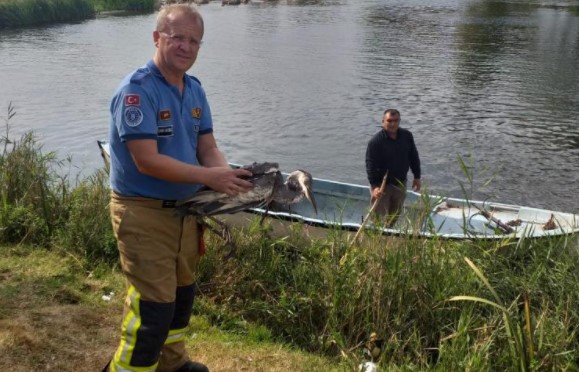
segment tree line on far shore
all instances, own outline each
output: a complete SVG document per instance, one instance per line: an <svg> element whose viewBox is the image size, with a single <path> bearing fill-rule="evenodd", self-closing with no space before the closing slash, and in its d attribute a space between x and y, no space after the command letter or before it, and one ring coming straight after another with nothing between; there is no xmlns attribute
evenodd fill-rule
<svg viewBox="0 0 579 372"><path fill-rule="evenodd" d="M93 18L100 12L109 11L118 11L151 12L158 8L160 4L158 0L0 0L0 29L4 29L63 22L71 22L80 21Z"/></svg>

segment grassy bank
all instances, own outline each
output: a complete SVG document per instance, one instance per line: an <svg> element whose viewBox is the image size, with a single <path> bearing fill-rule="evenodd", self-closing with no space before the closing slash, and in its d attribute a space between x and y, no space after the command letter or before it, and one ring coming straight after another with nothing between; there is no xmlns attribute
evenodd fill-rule
<svg viewBox="0 0 579 372"><path fill-rule="evenodd" d="M103 11L117 10L138 11L153 11L155 4L155 0L0 0L0 29L5 28L13 28L25 26L55 23L80 21L87 19L94 18L97 13Z"/></svg>
<svg viewBox="0 0 579 372"><path fill-rule="evenodd" d="M349 246L344 232L334 230L325 240L305 240L301 225L295 225L292 236L274 237L267 225L261 227L256 221L250 229L235 232L236 254L226 260L229 249L217 235L207 235L208 252L202 262L199 283L199 297L195 304L190 349L211 363L226 363L221 370L239 370L232 365L246 358L272 361L269 366L248 364L250 370L303 370L354 369L362 359L362 346L373 331L385 340L380 365L392 370L576 370L579 366L579 244L576 236L484 242L366 236L362 243ZM21 324L33 324L36 318L69 312L89 323L70 329L59 337L86 337L86 331L93 335L72 358L104 361L116 343L123 284L117 272L115 243L109 226L107 173L102 170L84 180L72 180L62 175L68 163L43 152L31 133L12 141L8 131L0 143L0 242L3 246L0 264L1 295L7 305L3 306L0 321L10 324L0 344L2 354L14 359L25 353L46 362L61 346L29 341L27 336L17 345L10 344ZM45 323L44 333L50 336L62 323ZM117 294L111 303L103 303L99 296L112 291ZM221 357L211 353L213 349L226 350ZM9 108L6 119L15 120ZM230 348L232 341L244 346ZM294 355L289 347L303 351ZM295 358L291 369L286 363ZM55 261L43 266L42 260ZM37 351L37 343L46 346Z"/></svg>
<svg viewBox="0 0 579 372"><path fill-rule="evenodd" d="M102 296L111 292L119 294L123 291L123 282L119 273L105 266L87 271L81 259L59 252L20 246L0 246L0 295L2 302L0 313L0 370L15 372L44 371L75 372L79 370L100 371L111 356L117 346L123 299L120 295L113 295L111 301L103 301ZM206 317L199 315L191 319L193 329L187 342L189 351L192 356L210 365L212 371L333 371L348 371L347 365L339 365L330 359L302 352L291 346L272 342L269 334L258 327L247 327L246 334L225 332L212 325Z"/></svg>

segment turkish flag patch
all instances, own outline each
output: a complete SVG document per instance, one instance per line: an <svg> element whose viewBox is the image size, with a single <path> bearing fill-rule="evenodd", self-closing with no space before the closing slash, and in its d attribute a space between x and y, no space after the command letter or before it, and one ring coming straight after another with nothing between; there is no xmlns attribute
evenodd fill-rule
<svg viewBox="0 0 579 372"><path fill-rule="evenodd" d="M125 106L139 106L140 104L140 95L136 94L127 94L126 96L125 94L124 102Z"/></svg>

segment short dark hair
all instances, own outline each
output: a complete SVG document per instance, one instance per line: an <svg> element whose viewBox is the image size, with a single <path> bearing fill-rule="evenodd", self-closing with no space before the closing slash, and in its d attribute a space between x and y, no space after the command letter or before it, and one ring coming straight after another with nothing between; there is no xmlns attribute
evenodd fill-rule
<svg viewBox="0 0 579 372"><path fill-rule="evenodd" d="M387 116L385 115L389 113L392 115L398 116L399 117L401 116L399 111L396 109L388 109L384 111L383 116Z"/></svg>

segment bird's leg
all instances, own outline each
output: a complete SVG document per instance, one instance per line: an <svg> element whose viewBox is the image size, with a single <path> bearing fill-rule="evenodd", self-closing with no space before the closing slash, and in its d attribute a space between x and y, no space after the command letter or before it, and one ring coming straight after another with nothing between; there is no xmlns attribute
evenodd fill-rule
<svg viewBox="0 0 579 372"><path fill-rule="evenodd" d="M268 213L270 208L270 204L268 203L266 206L265 211L262 215L259 224L259 226L262 227L266 216L267 216Z"/></svg>
<svg viewBox="0 0 579 372"><path fill-rule="evenodd" d="M214 217L210 216L206 216L206 218L212 221L216 224L222 228L219 230L205 221L202 222L209 230L216 234L224 240L226 245L230 248L230 252L226 254L225 259L229 259L235 255L236 247L231 234L229 227L225 223Z"/></svg>
<svg viewBox="0 0 579 372"><path fill-rule="evenodd" d="M263 234L265 234L269 240L270 236L267 230L263 228L263 224L267 215L271 208L272 204L271 203L273 202L269 202L265 207L265 211L262 215L259 222L259 226L262 228L261 230Z"/></svg>

